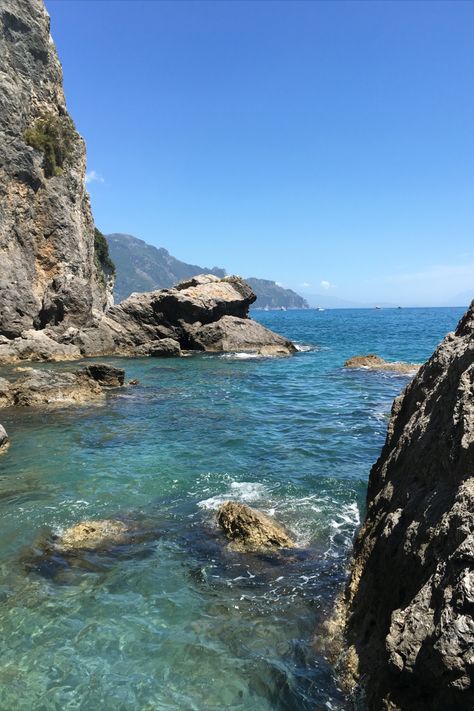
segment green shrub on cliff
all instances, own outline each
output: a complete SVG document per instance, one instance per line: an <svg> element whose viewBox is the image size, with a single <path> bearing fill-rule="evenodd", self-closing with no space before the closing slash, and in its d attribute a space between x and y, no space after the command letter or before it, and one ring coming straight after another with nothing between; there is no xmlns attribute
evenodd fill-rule
<svg viewBox="0 0 474 711"><path fill-rule="evenodd" d="M51 114L37 120L33 125L26 129L24 136L26 143L36 149L43 153L43 169L46 177L58 176L62 174L64 164L70 156L76 134L73 122L69 116L60 116Z"/></svg>
<svg viewBox="0 0 474 711"><path fill-rule="evenodd" d="M95 261L98 269L105 274L115 274L116 270L114 263L110 257L108 244L104 235L96 228L94 228L94 239Z"/></svg>

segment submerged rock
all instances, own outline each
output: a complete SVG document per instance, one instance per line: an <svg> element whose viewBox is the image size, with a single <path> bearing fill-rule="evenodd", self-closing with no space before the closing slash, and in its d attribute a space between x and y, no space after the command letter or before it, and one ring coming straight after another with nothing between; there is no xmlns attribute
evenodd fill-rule
<svg viewBox="0 0 474 711"><path fill-rule="evenodd" d="M74 525L68 528L60 535L54 538L52 545L53 549L62 553L70 552L80 550L95 550L112 546L127 543L131 529L123 522L118 520L106 519L104 520L87 520Z"/></svg>
<svg viewBox="0 0 474 711"><path fill-rule="evenodd" d="M374 354L370 354L363 356L356 356L349 359L344 363L344 368L361 368L371 370L380 370L397 372L402 374L413 375L419 370L421 364L412 364L399 361L393 362L389 362Z"/></svg>
<svg viewBox="0 0 474 711"><path fill-rule="evenodd" d="M349 647L341 661L350 684L358 681L364 687L369 709L400 709L404 711L443 711L447 709L466 710L474 708L474 301L454 332L447 336L401 395L394 400L386 441L380 457L370 473L366 518L355 543L351 574L344 598L339 603L338 622L343 628Z"/></svg>
<svg viewBox="0 0 474 711"><path fill-rule="evenodd" d="M8 448L10 443L8 435L4 427L0 424L0 454L4 452Z"/></svg>
<svg viewBox="0 0 474 711"><path fill-rule="evenodd" d="M295 543L284 530L282 526L261 512L236 501L227 501L220 506L217 515L217 521L231 542L231 546L234 550L249 551L295 547Z"/></svg>
<svg viewBox="0 0 474 711"><path fill-rule="evenodd" d="M16 381L10 383L6 380L8 387L0 384L0 408L11 405L20 406L26 406L78 404L104 398L106 388L123 385L125 373L123 369L114 368L101 364L94 364L82 370L70 372L63 371L41 370L33 368L22 369L23 373ZM1 396L2 391L5 397Z"/></svg>

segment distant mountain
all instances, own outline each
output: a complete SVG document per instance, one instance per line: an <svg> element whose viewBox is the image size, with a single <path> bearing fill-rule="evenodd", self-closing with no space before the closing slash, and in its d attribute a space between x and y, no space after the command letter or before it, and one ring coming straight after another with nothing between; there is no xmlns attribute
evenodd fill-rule
<svg viewBox="0 0 474 711"><path fill-rule="evenodd" d="M116 267L116 279L114 293L116 302L120 302L134 292L143 292L161 288L168 288L180 281L202 273L210 273L222 277L226 275L226 271L218 267L207 268L185 263L175 258L164 248L157 248L148 244L142 240L127 234L115 233L106 236L108 242L110 255Z"/></svg>
<svg viewBox="0 0 474 711"><path fill-rule="evenodd" d="M185 263L172 256L166 249L153 246L142 240L127 234L116 233L106 235L110 256L116 267L116 279L114 291L115 301L119 302L128 297L131 293L171 287L178 282L198 274L209 273L222 277L226 275L226 271L218 267L209 268ZM257 296L256 307L265 308L307 308L308 304L303 298L290 289L284 289L271 280L251 278L248 281Z"/></svg>
<svg viewBox="0 0 474 711"><path fill-rule="evenodd" d="M289 309L298 308L310 308L305 299L292 290L283 288L274 282L270 280L251 277L246 279L254 291L257 296L257 300L252 308L265 308L272 309L285 308Z"/></svg>

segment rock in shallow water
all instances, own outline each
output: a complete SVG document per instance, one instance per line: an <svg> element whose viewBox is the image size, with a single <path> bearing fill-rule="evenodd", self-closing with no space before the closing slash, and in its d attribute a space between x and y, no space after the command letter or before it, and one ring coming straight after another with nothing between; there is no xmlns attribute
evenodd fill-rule
<svg viewBox="0 0 474 711"><path fill-rule="evenodd" d="M10 405L31 407L29 406L79 404L104 398L106 388L121 386L124 382L125 370L101 364L94 364L82 370L70 372L63 371L41 370L33 368L22 369L24 374L14 382L5 381L7 385L0 384L0 407L5 407Z"/></svg>
<svg viewBox="0 0 474 711"><path fill-rule="evenodd" d="M419 370L420 366L421 365L402 362L401 361L391 362L386 361L382 358L374 354L370 354L362 356L356 356L349 359L344 363L344 368L360 368L372 370L394 371L402 374L413 375Z"/></svg>
<svg viewBox="0 0 474 711"><path fill-rule="evenodd" d="M3 453L9 446L9 438L6 431L4 427L0 424L0 453Z"/></svg>
<svg viewBox="0 0 474 711"><path fill-rule="evenodd" d="M217 515L217 521L231 542L231 546L234 550L247 551L253 551L295 547L295 543L278 523L259 511L235 501L227 501L220 506Z"/></svg>
<svg viewBox="0 0 474 711"><path fill-rule="evenodd" d="M369 709L399 709L406 711L472 710L474 706L474 301L453 335L449 334L401 395L395 399L384 448L370 475L366 519L356 540L350 580L335 619L343 626L349 647L341 660L349 683L361 682L365 690Z"/></svg>
<svg viewBox="0 0 474 711"><path fill-rule="evenodd" d="M129 537L130 529L124 522L118 520L107 519L103 520L87 520L74 525L68 528L60 535L55 538L52 545L53 549L62 553L70 552L78 550L95 550L103 548L126 543Z"/></svg>

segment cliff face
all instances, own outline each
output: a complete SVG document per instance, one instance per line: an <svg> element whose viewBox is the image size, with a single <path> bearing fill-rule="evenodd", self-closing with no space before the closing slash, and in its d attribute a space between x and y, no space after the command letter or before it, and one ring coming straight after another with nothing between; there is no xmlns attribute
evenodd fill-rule
<svg viewBox="0 0 474 711"><path fill-rule="evenodd" d="M343 605L349 650L345 657L348 670L365 689L369 709L438 710L474 708L474 301L454 333L447 336L405 391L394 402L385 445L370 475L366 519L356 541L351 576Z"/></svg>
<svg viewBox="0 0 474 711"><path fill-rule="evenodd" d="M39 329L59 323L81 325L89 322L94 311L102 312L110 298L105 277L95 259L93 222L84 180L86 160L84 142L75 129L66 109L60 64L49 32L50 22L42 0L2 0L0 11L0 334L12 338L30 328Z"/></svg>

